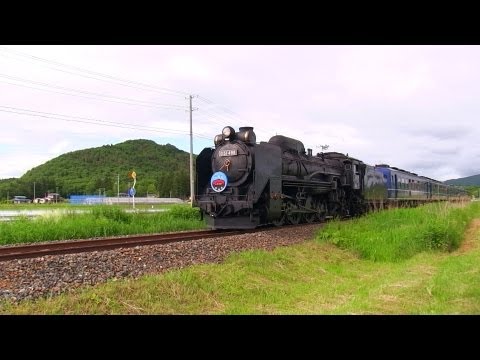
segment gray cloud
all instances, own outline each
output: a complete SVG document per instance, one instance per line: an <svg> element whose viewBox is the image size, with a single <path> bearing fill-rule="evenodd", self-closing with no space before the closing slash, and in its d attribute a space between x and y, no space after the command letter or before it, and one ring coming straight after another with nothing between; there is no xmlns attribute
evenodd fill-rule
<svg viewBox="0 0 480 360"><path fill-rule="evenodd" d="M402 131L412 136L429 137L439 140L458 140L463 138L473 130L466 126L453 123L446 125L438 125L433 121L429 127L424 125L416 126L403 127Z"/></svg>

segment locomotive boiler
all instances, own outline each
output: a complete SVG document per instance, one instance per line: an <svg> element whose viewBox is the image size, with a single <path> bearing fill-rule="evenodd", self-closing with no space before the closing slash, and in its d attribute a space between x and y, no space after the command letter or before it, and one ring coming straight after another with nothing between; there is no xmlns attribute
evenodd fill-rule
<svg viewBox="0 0 480 360"><path fill-rule="evenodd" d="M289 224L308 223L334 216L355 215L362 213L365 209L363 198L363 181L366 165L361 161L336 152L320 153L313 156L311 148L306 151L302 142L282 135L273 136L268 142L256 143L256 136L252 127L240 127L238 132L228 125L214 139L215 148L206 148L198 155L196 163L197 174L195 203L201 210L211 228L252 228L262 225L272 224L277 225Z"/></svg>

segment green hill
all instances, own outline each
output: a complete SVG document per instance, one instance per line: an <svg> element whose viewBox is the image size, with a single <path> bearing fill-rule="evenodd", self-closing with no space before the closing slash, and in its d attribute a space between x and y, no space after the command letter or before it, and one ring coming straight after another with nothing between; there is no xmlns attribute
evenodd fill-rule
<svg viewBox="0 0 480 360"><path fill-rule="evenodd" d="M449 185L466 186L480 186L480 173L479 175L475 175L467 177L455 179L453 179L445 181L445 183Z"/></svg>
<svg viewBox="0 0 480 360"><path fill-rule="evenodd" d="M26 172L22 177L0 180L0 201L18 195L24 195L32 199L34 194L34 182L36 197L42 197L48 192L58 192L63 197L68 197L75 194L104 194L110 196L117 196L117 179L119 184L119 193L127 192L133 181L127 174L134 169L137 175L137 182L135 187L138 196L145 196L149 194L155 194L161 197L174 197L187 198L189 194L189 153L180 150L171 144L160 145L150 140L130 140L114 145L108 145L66 153Z"/></svg>

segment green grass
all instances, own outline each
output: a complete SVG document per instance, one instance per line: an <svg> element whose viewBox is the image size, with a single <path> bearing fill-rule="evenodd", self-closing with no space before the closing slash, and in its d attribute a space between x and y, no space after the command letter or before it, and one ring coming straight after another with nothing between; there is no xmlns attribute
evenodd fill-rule
<svg viewBox="0 0 480 360"><path fill-rule="evenodd" d="M330 244L310 242L304 244L278 249L272 252L252 251L230 257L223 265L200 265L159 275L142 277L138 280L128 280L114 281L55 297L33 301L25 301L18 305L7 303L0 304L0 314L476 314L480 313L480 292L478 288L478 277L480 269L480 252L478 248L470 254L449 258L443 253L420 254L402 263L378 263L368 260L362 260L353 255Z"/></svg>
<svg viewBox="0 0 480 360"><path fill-rule="evenodd" d="M473 204L463 208L426 207L419 212L415 209L409 209L415 215L391 212L395 225L388 234L401 240L405 233L412 234L419 233L414 237L420 245L408 247L417 250L406 257L400 252L401 259L382 257L382 261L375 257L364 256L356 249L336 246L333 235L325 242L322 230L317 234L318 240L270 251L253 250L229 256L225 263L200 265L156 275L145 276L137 280L125 279L76 290L71 293L35 301L24 301L18 305L6 302L0 304L0 314L480 314L480 290L478 283L480 272L480 243L478 222L468 250L457 251L450 246L427 246L433 242L429 227L437 217L444 219L442 210L452 215L448 218L455 228L454 218L462 219L478 213L478 206ZM340 235L355 226L355 222L344 222L340 224L332 224ZM374 230L363 225L355 231L371 236ZM366 254L399 253L395 251L375 251L375 244L370 244L371 251ZM448 242L441 239L432 243L455 243L447 231ZM410 221L415 221L417 232L408 231ZM379 236L379 248L384 249L386 240ZM367 216L377 221L378 213ZM431 220L420 219L426 213Z"/></svg>
<svg viewBox="0 0 480 360"><path fill-rule="evenodd" d="M364 217L352 220L348 227L338 221L328 223L318 239L331 242L343 248L356 252L364 258L376 261L401 261L423 251L437 250L450 251L458 248L467 224L475 217L480 216L480 204L472 203L467 208L446 203L437 203L415 208L406 209L402 208L374 213Z"/></svg>
<svg viewBox="0 0 480 360"><path fill-rule="evenodd" d="M36 209L44 209L61 208L65 208L72 207L75 206L67 203L63 203L41 204L37 204L31 203L27 204L23 203L19 204L14 204L10 203L8 204L0 203L0 210L23 210L27 209L31 210Z"/></svg>
<svg viewBox="0 0 480 360"><path fill-rule="evenodd" d="M62 203L36 204L32 203L28 204L0 204L0 210L41 210L64 209L81 209L83 210L88 209L90 210L103 205L101 205L72 204L64 202ZM136 203L134 208L139 210L146 209L153 209L169 208L177 206L190 206L186 204L141 204ZM132 204L116 204L111 206L113 206L124 209L131 209L133 208Z"/></svg>
<svg viewBox="0 0 480 360"><path fill-rule="evenodd" d="M79 214L72 211L54 210L46 215L35 219L21 218L17 220L6 222L0 222L0 245L55 240L88 238L121 235L155 233L172 231L201 229L205 227L204 222L199 220L198 209L192 208L187 205L174 205L169 207L169 211L158 213L147 213L143 212L133 213L127 213L122 208L114 206L96 206L84 213Z"/></svg>

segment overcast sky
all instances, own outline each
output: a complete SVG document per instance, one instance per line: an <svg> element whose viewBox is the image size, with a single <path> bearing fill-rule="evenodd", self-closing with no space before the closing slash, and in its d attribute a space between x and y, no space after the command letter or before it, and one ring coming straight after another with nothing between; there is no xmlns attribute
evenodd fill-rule
<svg viewBox="0 0 480 360"><path fill-rule="evenodd" d="M188 95L193 94L193 150L196 155L205 147L213 145L213 138L226 126L254 126L258 141L265 141L277 134L299 139L316 153L321 151L321 145L329 145L328 151L342 152L371 164L385 163L442 181L480 173L480 127L477 122L480 112L480 46L239 46L165 46L161 45L135 46L71 46L57 45L15 46L0 46L0 162L0 178L20 177L28 170L67 152L121 142L131 139L148 139L160 144L170 143L185 151L190 151Z"/></svg>

